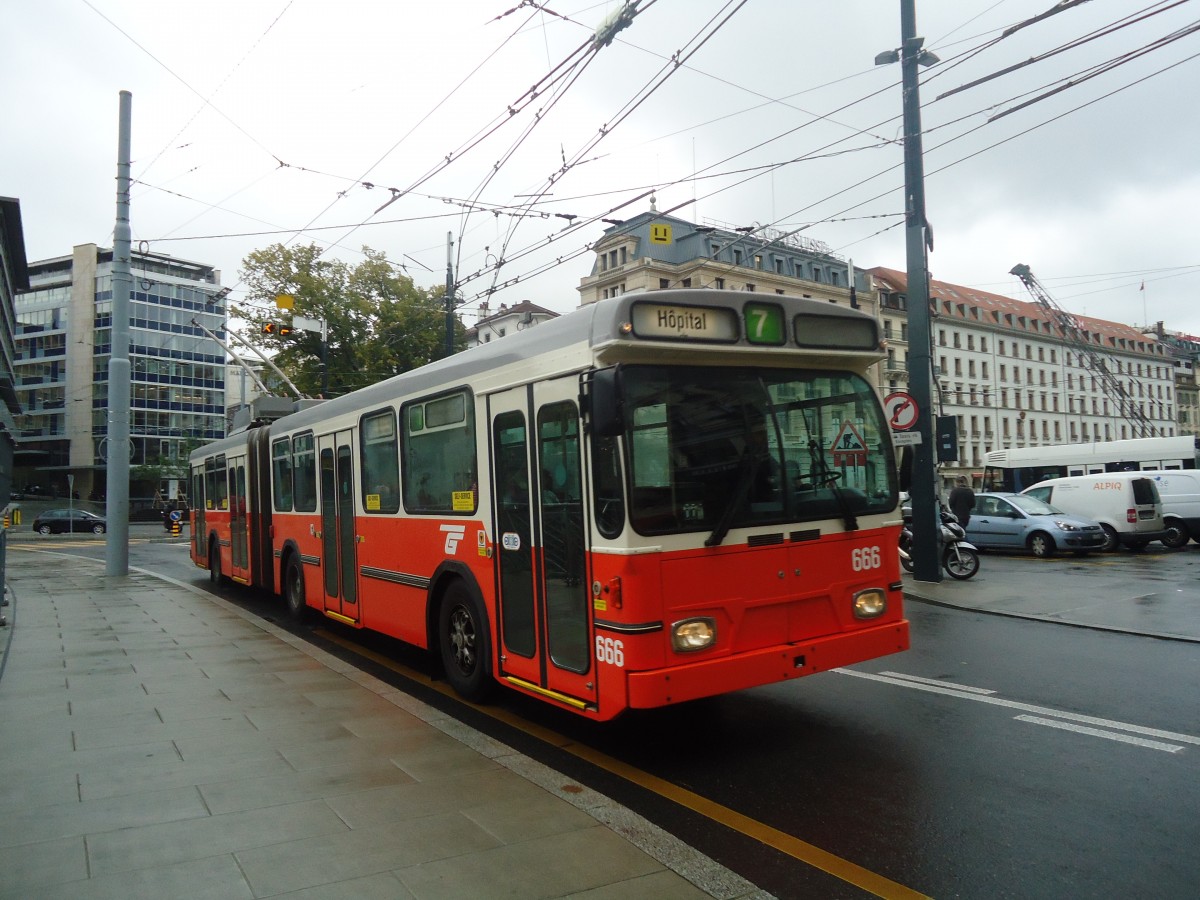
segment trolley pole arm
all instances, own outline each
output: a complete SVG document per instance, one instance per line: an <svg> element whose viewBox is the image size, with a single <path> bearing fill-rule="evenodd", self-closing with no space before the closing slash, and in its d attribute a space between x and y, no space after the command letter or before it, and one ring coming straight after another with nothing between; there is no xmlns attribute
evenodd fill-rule
<svg viewBox="0 0 1200 900"><path fill-rule="evenodd" d="M200 329L211 339L220 345L234 360L239 365L250 375L258 389L264 394L270 393L265 385L257 375L234 350L217 336L217 335L193 318L190 324Z"/></svg>
<svg viewBox="0 0 1200 900"><path fill-rule="evenodd" d="M284 381L292 391L296 395L297 399L307 399L306 395L300 392L291 380L266 356L256 347L240 335L235 332L230 331L229 334L250 349Z"/></svg>

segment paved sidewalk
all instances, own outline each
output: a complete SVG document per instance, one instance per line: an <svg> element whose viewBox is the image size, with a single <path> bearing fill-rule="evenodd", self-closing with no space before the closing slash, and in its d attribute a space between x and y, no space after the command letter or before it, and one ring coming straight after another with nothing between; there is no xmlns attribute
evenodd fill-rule
<svg viewBox="0 0 1200 900"><path fill-rule="evenodd" d="M271 625L193 587L134 571L127 577L107 578L102 564L54 553L52 542L8 546L9 624L0 634L0 898L250 898L302 892L303 898L654 898L765 897L754 886L609 800Z"/></svg>
<svg viewBox="0 0 1200 900"><path fill-rule="evenodd" d="M1163 585L1139 577L1136 572L1124 572L1120 557L1114 557L1111 565L1073 565L1067 560L1016 559L1006 566L1004 557L989 553L978 575L967 581L956 581L948 577L940 583L918 581L907 573L903 573L904 593L907 599L1013 617L1036 619L1060 624L1200 643L1200 583L1194 581ZM1200 557L1200 552L1191 548L1183 552Z"/></svg>

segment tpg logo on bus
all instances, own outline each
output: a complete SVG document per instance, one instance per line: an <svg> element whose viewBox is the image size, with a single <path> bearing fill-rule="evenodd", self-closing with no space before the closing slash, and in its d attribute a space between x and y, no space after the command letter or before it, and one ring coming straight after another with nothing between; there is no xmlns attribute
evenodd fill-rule
<svg viewBox="0 0 1200 900"><path fill-rule="evenodd" d="M455 555L460 541L464 538L465 532L465 525L449 524L444 524L440 526L440 530L446 534L445 547L444 547L446 555Z"/></svg>

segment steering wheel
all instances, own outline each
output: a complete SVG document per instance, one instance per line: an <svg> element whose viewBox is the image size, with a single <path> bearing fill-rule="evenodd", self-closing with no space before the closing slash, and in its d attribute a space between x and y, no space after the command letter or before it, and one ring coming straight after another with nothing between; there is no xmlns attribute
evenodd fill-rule
<svg viewBox="0 0 1200 900"><path fill-rule="evenodd" d="M830 484L843 477L843 473L839 471L828 471L820 474L811 472L809 474L798 476L794 478L794 483L800 484L803 483L815 485L820 484Z"/></svg>

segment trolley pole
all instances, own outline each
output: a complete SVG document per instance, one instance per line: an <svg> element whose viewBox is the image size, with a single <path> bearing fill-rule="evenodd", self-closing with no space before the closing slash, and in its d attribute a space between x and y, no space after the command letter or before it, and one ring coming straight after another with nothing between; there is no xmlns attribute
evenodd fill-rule
<svg viewBox="0 0 1200 900"><path fill-rule="evenodd" d="M918 407L916 429L920 436L913 458L911 489L914 575L918 581L941 582L941 528L938 508L936 459L933 424L932 341L927 259L930 240L925 204L918 65L938 62L933 54L922 50L923 38L916 36L915 0L901 0L902 44L900 50L902 74L904 139L907 290L910 348L908 358L909 388Z"/></svg>
<svg viewBox="0 0 1200 900"><path fill-rule="evenodd" d="M120 91L117 181L117 203L112 266L112 321L108 387L107 470L106 515L108 528L106 544L106 576L124 576L128 574L129 498L129 429L130 407L129 314L132 285L130 207L131 92Z"/></svg>
<svg viewBox="0 0 1200 900"><path fill-rule="evenodd" d="M453 243L452 232L447 232L447 262L445 296L445 356L448 357L454 354L454 328L455 288L453 272L453 257L452 253Z"/></svg>

